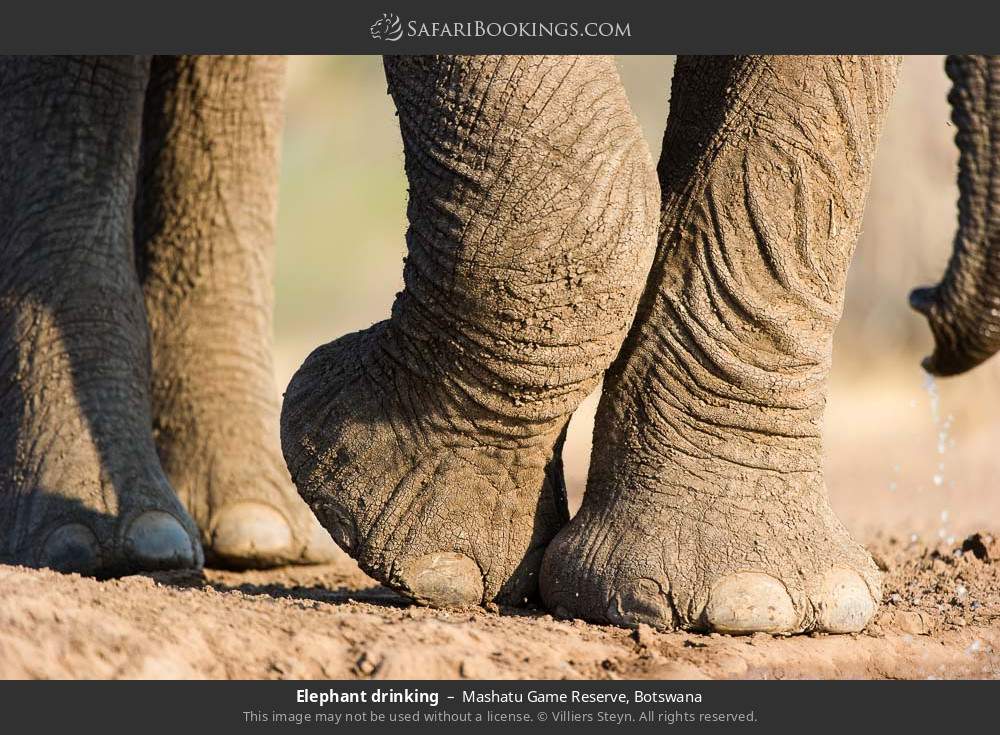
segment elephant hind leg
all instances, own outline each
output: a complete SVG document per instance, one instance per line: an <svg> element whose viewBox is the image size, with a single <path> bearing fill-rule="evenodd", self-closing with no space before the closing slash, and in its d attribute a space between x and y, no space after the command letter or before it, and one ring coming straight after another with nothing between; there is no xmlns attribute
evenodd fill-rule
<svg viewBox="0 0 1000 735"><path fill-rule="evenodd" d="M0 559L6 562L102 575L157 569L201 566L202 554L194 524L179 503L160 467L150 431L148 334L132 248L132 213L143 92L148 74L148 60L135 57L4 57L0 62L0 148L4 153L4 168L0 172Z"/></svg>
<svg viewBox="0 0 1000 735"><path fill-rule="evenodd" d="M880 57L680 57L677 65L660 173L663 196L660 245L634 326L606 378L596 419L594 448L586 493L579 513L550 545L543 562L541 588L545 603L561 614L623 625L646 624L733 633L861 630L875 612L881 585L878 571L867 552L850 537L829 507L822 472L821 429L834 329L841 314L847 268L859 230L875 147L894 83L897 60Z"/></svg>

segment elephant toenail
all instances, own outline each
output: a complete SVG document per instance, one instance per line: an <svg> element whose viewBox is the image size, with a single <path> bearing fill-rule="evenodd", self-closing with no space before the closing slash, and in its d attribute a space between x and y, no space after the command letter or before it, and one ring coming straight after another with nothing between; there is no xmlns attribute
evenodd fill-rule
<svg viewBox="0 0 1000 735"><path fill-rule="evenodd" d="M621 586L609 603L607 614L610 621L617 625L635 627L643 623L661 630L674 628L674 613L667 594L668 589L655 580L648 578L637 578Z"/></svg>
<svg viewBox="0 0 1000 735"><path fill-rule="evenodd" d="M757 632L791 632L798 628L799 619L788 591L782 582L770 575L756 572L738 572L727 576L716 583L711 591L705 611L705 621L711 630L722 633L737 634L747 634Z"/></svg>
<svg viewBox="0 0 1000 735"><path fill-rule="evenodd" d="M819 591L813 598L816 615L816 626L818 630L831 633L851 633L861 631L873 617L877 604L868 586L860 575L855 571L843 568L839 568L828 571L822 581Z"/></svg>
<svg viewBox="0 0 1000 735"><path fill-rule="evenodd" d="M358 536L356 527L351 516L342 508L335 504L326 505L320 509L321 527L325 527L328 537L339 547L350 554L355 547L355 542Z"/></svg>
<svg viewBox="0 0 1000 735"><path fill-rule="evenodd" d="M78 523L69 523L56 529L49 534L44 543L38 558L39 565L63 572L77 572L83 574L93 573L101 567L101 550L95 534L88 527Z"/></svg>
<svg viewBox="0 0 1000 735"><path fill-rule="evenodd" d="M466 607L481 604L485 592L481 569L471 558L459 553L441 552L426 555L410 561L405 564L399 575L401 585L404 591L418 603L438 607Z"/></svg>
<svg viewBox="0 0 1000 735"><path fill-rule="evenodd" d="M197 555L194 543L188 533L177 519L169 513L157 510L145 511L132 521L124 535L124 550L129 564L136 564L145 569L171 569L188 568L196 566Z"/></svg>
<svg viewBox="0 0 1000 735"><path fill-rule="evenodd" d="M211 549L214 555L231 562L244 562L256 560L265 563L276 557L287 556L293 543L293 535L288 521L277 509L262 503L247 501L227 506L216 516L211 536Z"/></svg>

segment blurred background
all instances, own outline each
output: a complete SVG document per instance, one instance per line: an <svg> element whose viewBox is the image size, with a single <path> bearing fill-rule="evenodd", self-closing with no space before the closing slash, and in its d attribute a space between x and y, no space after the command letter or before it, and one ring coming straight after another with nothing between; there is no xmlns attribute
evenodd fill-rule
<svg viewBox="0 0 1000 735"><path fill-rule="evenodd" d="M960 378L931 381L918 366L932 343L923 318L910 311L905 300L912 286L937 282L947 260L955 227L957 154L946 96L949 87L942 56L906 56L877 159L861 237L851 269L844 317L836 335L834 365L825 429L827 478L834 507L850 529L864 540L878 534L959 540L974 530L1000 529L1000 494L993 488L1000 464L1000 357ZM306 355L317 345L385 318L401 282L406 192L400 136L379 57L294 57L290 60L280 196L276 285L276 368L281 389ZM635 112L656 159L667 114L673 56L625 56L617 61ZM573 418L564 456L573 509L585 484L596 395L588 399Z"/></svg>

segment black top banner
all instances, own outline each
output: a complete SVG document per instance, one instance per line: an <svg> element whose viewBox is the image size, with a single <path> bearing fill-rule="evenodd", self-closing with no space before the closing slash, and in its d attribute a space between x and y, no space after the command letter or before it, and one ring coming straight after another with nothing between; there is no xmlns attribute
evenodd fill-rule
<svg viewBox="0 0 1000 735"><path fill-rule="evenodd" d="M720 53L995 53L1000 51L997 4L960 2L927 4L870 2L740 2L704 0L680 2L617 0L602 3L509 1L486 3L453 0L352 2L341 0L177 0L167 3L148 3L125 0L56 3L50 0L7 3L0 19L0 53L286 53L309 54L548 53Z"/></svg>

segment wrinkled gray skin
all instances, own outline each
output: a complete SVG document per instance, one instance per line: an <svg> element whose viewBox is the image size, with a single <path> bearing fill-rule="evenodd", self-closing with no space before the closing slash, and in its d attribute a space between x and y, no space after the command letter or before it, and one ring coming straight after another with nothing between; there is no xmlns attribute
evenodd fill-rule
<svg viewBox="0 0 1000 735"><path fill-rule="evenodd" d="M880 597L879 571L830 512L822 476L820 435L832 341L882 123L899 59L883 57L680 57L658 177L609 57L413 57L386 59L387 78L399 115L410 192L404 285L387 320L315 350L289 384L281 420L282 449L298 490L333 536L371 575L422 603L441 605L523 602L537 594L558 614L620 624L743 632L857 631L868 622ZM171 63L164 94L146 94L147 122L140 121L147 60L4 62L0 141L17 155L0 174L4 317L0 334L1 374L9 376L0 425L3 530L15 557L48 564L98 548L103 567L197 564L197 530L175 501L160 463L198 521L201 539L221 558L218 517L231 499L278 509L297 550L308 547L283 492L253 489L273 453L263 428L250 428L256 472L241 474L232 457L247 445L224 412L211 407L266 394L269 253L277 118L269 62L245 60L247 90L225 95L237 73L172 93L199 78L199 62ZM588 491L579 515L568 524L559 452L569 416L610 365L598 414ZM234 330L235 353L212 350ZM137 178L141 183L133 233L131 203ZM136 533L137 513L153 531ZM271 408L254 413L265 427ZM138 242L138 274L130 256Z"/></svg>
<svg viewBox="0 0 1000 735"><path fill-rule="evenodd" d="M136 260L144 295L151 341L153 431L163 470L198 526L209 563L238 567L324 561L333 557L333 542L296 494L280 451L278 435L279 401L272 360L273 271L278 171L285 59L264 56L196 57L153 57L145 100L135 221Z"/></svg>
<svg viewBox="0 0 1000 735"><path fill-rule="evenodd" d="M895 82L898 59L890 57L788 57L680 57L677 64L659 174L663 193L658 250L632 330L607 375L595 425L595 447L581 511L550 545L542 569L542 596L555 612L614 624L704 629L730 633L861 630L871 617L880 597L880 575L870 556L848 534L830 509L823 479L821 433L834 330L841 315L847 270L859 231L877 140Z"/></svg>
<svg viewBox="0 0 1000 735"><path fill-rule="evenodd" d="M371 575L418 600L434 604L519 603L537 593L538 572L545 546L568 518L559 451L570 414L597 383L628 330L653 250L658 191L648 150L610 57L387 57L384 66L402 132L409 191L405 288L396 298L390 319L315 350L289 384L282 412L282 444L294 482L333 537Z"/></svg>
<svg viewBox="0 0 1000 735"><path fill-rule="evenodd" d="M663 200L649 208L654 178L634 120L608 58L388 58L386 69L403 136L410 191L405 285L387 321L317 349L291 381L282 414L282 444L296 485L334 537L368 573L419 601L447 605L520 601L536 592L557 614L619 624L745 632L858 631L869 621L880 596L879 570L829 510L823 481L820 433L832 345L881 125L895 82L898 59L879 57L680 57L658 178ZM570 413L612 360L597 418L588 488L580 513L566 527L559 473L560 437ZM644 284L638 313L617 359L618 339ZM658 216L658 246L649 218Z"/></svg>
<svg viewBox="0 0 1000 735"><path fill-rule="evenodd" d="M278 448L278 406L270 359L271 278L283 60L258 57L29 57L0 57L0 561L104 575L150 569L201 566L204 552L217 563L240 567L329 559L334 547L292 488Z"/></svg>
<svg viewBox="0 0 1000 735"><path fill-rule="evenodd" d="M926 316L935 340L934 352L922 363L929 372L942 376L957 375L978 365L1000 350L1000 56L948 56L945 68L953 84L949 99L952 105L952 118L957 130L955 138L960 152L958 184L960 192L957 230L951 259L939 285L914 290L910 297L911 305Z"/></svg>

